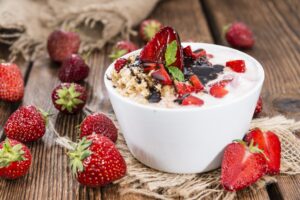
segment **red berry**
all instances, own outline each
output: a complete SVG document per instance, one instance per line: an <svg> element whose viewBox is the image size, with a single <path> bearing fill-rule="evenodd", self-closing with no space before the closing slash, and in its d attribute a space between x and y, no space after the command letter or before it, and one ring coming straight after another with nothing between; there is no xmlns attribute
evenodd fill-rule
<svg viewBox="0 0 300 200"><path fill-rule="evenodd" d="M85 136L90 135L94 133L97 134L102 134L112 140L110 141L116 142L118 134L118 131L116 127L110 118L105 115L101 113L96 113L86 117L80 125L80 138L84 137Z"/></svg>
<svg viewBox="0 0 300 200"><path fill-rule="evenodd" d="M204 104L204 101L199 98L196 97L191 95L189 95L183 99L181 105L193 105L200 106Z"/></svg>
<svg viewBox="0 0 300 200"><path fill-rule="evenodd" d="M194 92L194 87L191 85L181 82L175 82L175 88L178 95L180 97L185 96L183 95L189 94L193 92Z"/></svg>
<svg viewBox="0 0 300 200"><path fill-rule="evenodd" d="M160 82L162 83L160 84L167 85L172 85L172 80L169 75L165 68L161 63L159 66L160 68L152 73L151 74L152 77Z"/></svg>
<svg viewBox="0 0 300 200"><path fill-rule="evenodd" d="M57 109L61 112L68 114L73 114L79 112L84 106L86 102L87 98L87 93L85 89L85 88L78 84L74 83L62 83L55 88L52 93L52 101L56 109Z"/></svg>
<svg viewBox="0 0 300 200"><path fill-rule="evenodd" d="M45 134L47 121L48 113L36 108L35 106L29 105L30 106L25 106L21 107L18 109L10 116L5 124L4 129L7 137L13 139L17 140L21 142L30 142L35 141L39 139Z"/></svg>
<svg viewBox="0 0 300 200"><path fill-rule="evenodd" d="M113 50L109 57L113 59L114 60L121 57L122 56L126 54L136 50L138 49L136 45L133 43L129 41L119 41L115 46L113 49Z"/></svg>
<svg viewBox="0 0 300 200"><path fill-rule="evenodd" d="M195 92L199 92L203 90L204 88L203 84L202 84L197 75L192 75L189 80L190 80L190 81L192 84L194 88Z"/></svg>
<svg viewBox="0 0 300 200"><path fill-rule="evenodd" d="M29 170L31 164L32 158L30 151L25 145L15 140L11 139L6 139L6 140L0 143L0 177L6 179L16 179L26 175Z"/></svg>
<svg viewBox="0 0 300 200"><path fill-rule="evenodd" d="M11 102L15 102L19 101L23 98L24 94L24 83L21 72L19 68L16 64L10 63L0 63L0 100L2 100Z"/></svg>
<svg viewBox="0 0 300 200"><path fill-rule="evenodd" d="M146 45L142 50L140 54L140 60L144 63L165 63L165 54L168 43L169 44L174 41L176 41L177 47L176 55L176 59L175 62L170 65L178 68L183 71L183 55L180 41L179 37L177 33L173 28L169 27L164 27L157 33L155 35Z"/></svg>
<svg viewBox="0 0 300 200"><path fill-rule="evenodd" d="M151 19L147 19L149 20L145 20L140 24L139 33L141 38L145 41L150 41L159 30L163 27L162 23L157 20Z"/></svg>
<svg viewBox="0 0 300 200"><path fill-rule="evenodd" d="M77 54L72 54L72 55L64 60L60 69L58 73L59 79L63 82L78 82L83 80L88 76L89 72L89 68L88 66L82 58Z"/></svg>
<svg viewBox="0 0 300 200"><path fill-rule="evenodd" d="M211 95L217 98L222 98L226 95L228 94L228 90L225 89L225 87L228 83L232 81L233 80L229 79L227 80L223 80L216 83L211 86L210 91L209 91Z"/></svg>
<svg viewBox="0 0 300 200"><path fill-rule="evenodd" d="M221 171L221 183L224 188L229 191L235 191L240 190L249 186L254 183L266 173L266 160L262 150L257 147L258 146L253 146L253 142L248 146L242 141L240 142L235 142L228 145L225 149L222 162Z"/></svg>
<svg viewBox="0 0 300 200"><path fill-rule="evenodd" d="M50 58L55 61L60 62L61 62L72 55L70 54L76 53L78 52L80 45L80 38L78 34L74 32L68 32L60 30L56 30L49 35L47 44L47 48Z"/></svg>
<svg viewBox="0 0 300 200"><path fill-rule="evenodd" d="M261 112L263 108L263 104L262 99L260 96L259 99L258 99L256 107L254 113L254 117L256 117L260 112L261 114Z"/></svg>
<svg viewBox="0 0 300 200"><path fill-rule="evenodd" d="M268 131L264 132L257 128L252 130L245 136L244 140L249 143L253 140L255 145L259 145L257 146L264 151L264 153L268 159L267 160L267 173L270 174L278 174L280 171L280 167L281 149L281 145L280 141L278 137L274 132Z"/></svg>
<svg viewBox="0 0 300 200"><path fill-rule="evenodd" d="M71 169L77 180L80 184L91 187L100 187L108 184L125 176L126 172L126 164L124 159L111 140L104 136L99 134L93 134L88 136L81 139L73 151L69 152L69 156L71 165Z"/></svg>
<svg viewBox="0 0 300 200"><path fill-rule="evenodd" d="M236 22L232 24L231 24L226 32L226 34L225 36L228 43L232 46L236 48L243 48L247 49L248 48L252 48L255 42L252 31L250 29L248 26L241 22Z"/></svg>
<svg viewBox="0 0 300 200"><path fill-rule="evenodd" d="M226 66L231 68L234 71L240 73L244 73L246 70L246 68L244 60L231 60L233 61L228 61L226 62Z"/></svg>
<svg viewBox="0 0 300 200"><path fill-rule="evenodd" d="M120 59L117 59L114 65L116 71L119 73L120 71L127 63L128 62L127 59L123 58L118 58Z"/></svg>

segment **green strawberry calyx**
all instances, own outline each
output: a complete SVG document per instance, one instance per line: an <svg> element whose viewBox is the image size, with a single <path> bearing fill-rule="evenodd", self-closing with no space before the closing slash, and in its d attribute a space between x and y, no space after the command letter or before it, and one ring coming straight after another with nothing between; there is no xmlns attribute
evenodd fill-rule
<svg viewBox="0 0 300 200"><path fill-rule="evenodd" d="M161 28L161 24L155 21L150 21L150 23L145 26L143 31L146 38L146 40L151 40L154 36Z"/></svg>
<svg viewBox="0 0 300 200"><path fill-rule="evenodd" d="M9 140L7 138L3 144L2 149L0 149L0 168L9 166L12 162L22 161L26 160L24 156L24 152L25 153L22 149L24 147L20 144L15 145L13 146L11 145Z"/></svg>
<svg viewBox="0 0 300 200"><path fill-rule="evenodd" d="M128 53L128 51L124 49L119 49L115 48L111 54L109 56L113 61Z"/></svg>
<svg viewBox="0 0 300 200"><path fill-rule="evenodd" d="M92 143L92 141L86 139L88 138L84 137L76 144L74 144L74 150L70 151L68 154L70 161L70 165L72 172L73 175L76 176L78 172L82 172L84 170L83 161L85 158L89 157L92 153L89 149L89 148Z"/></svg>
<svg viewBox="0 0 300 200"><path fill-rule="evenodd" d="M59 98L54 102L59 105L60 105L62 110L66 110L71 113L74 110L72 109L77 107L77 105L84 103L79 97L81 96L81 93L76 91L75 84L71 84L69 88L68 88L64 86L60 89L57 90L57 94Z"/></svg>
<svg viewBox="0 0 300 200"><path fill-rule="evenodd" d="M44 120L46 125L48 125L49 120L49 116L53 115L51 114L48 112L47 112L40 108L38 108L38 110L42 116L42 117Z"/></svg>
<svg viewBox="0 0 300 200"><path fill-rule="evenodd" d="M249 149L250 153L259 153L263 154L263 155L268 162L269 160L268 156L263 152L265 151L261 149L257 146L259 145L257 143L255 146L254 141L252 138L249 145L249 147L246 142L242 140L234 140L234 142L237 142L243 145Z"/></svg>

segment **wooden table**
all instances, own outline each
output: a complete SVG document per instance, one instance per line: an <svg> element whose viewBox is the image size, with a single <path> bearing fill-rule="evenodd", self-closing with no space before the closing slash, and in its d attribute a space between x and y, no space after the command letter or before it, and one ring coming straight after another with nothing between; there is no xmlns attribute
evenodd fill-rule
<svg viewBox="0 0 300 200"><path fill-rule="evenodd" d="M264 102L264 115L271 116L281 114L300 120L300 11L300 0L251 0L227 0L223 1L213 0L176 0L161 2L149 17L157 18L167 25L171 25L177 29L181 36L182 41L188 40L222 44L227 45L223 38L222 27L227 24L236 20L245 21L253 30L257 39L254 49L245 52L261 61L267 74L262 94ZM116 191L118 186L112 185L97 189L92 189L80 186L71 176L65 150L54 143L55 135L48 130L42 140L28 145L34 157L31 169L28 175L16 181L0 181L0 200L40 199L142 199L141 196L128 195L120 197ZM26 83L25 96L21 104L33 104L55 114L51 119L60 134L76 140L77 134L75 127L85 118L83 113L71 116L57 113L50 100L51 90L60 83L57 77L58 66L52 64L47 57L29 62L19 61ZM88 106L93 110L112 111L103 82L103 74L110 61L108 55L112 47L108 45L100 52L94 52L88 61L92 71L86 82L89 94ZM270 185L256 193L239 192L237 199L283 199L292 200L300 199L300 175L295 176L277 176L278 183ZM11 104L0 101L0 136L3 141L2 127L8 117L20 104ZM141 46L141 41L133 37ZM1 54L6 54L2 46Z"/></svg>

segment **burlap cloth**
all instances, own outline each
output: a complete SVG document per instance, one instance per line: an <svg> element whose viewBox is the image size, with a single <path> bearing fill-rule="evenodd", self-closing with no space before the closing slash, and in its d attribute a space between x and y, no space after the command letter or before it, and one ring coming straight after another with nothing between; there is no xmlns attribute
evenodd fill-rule
<svg viewBox="0 0 300 200"><path fill-rule="evenodd" d="M228 192L222 189L220 185L220 169L201 174L170 174L154 170L145 166L135 159L130 153L123 138L122 134L120 134L117 144L118 149L120 150L126 161L128 168L127 175L116 183L120 184L119 191L121 195L128 194L140 194L158 199L232 199L236 196L236 192ZM278 135L281 141L282 152L281 153L281 174L291 175L300 173L300 141L294 134L296 130L300 130L300 121L296 122L294 120L288 119L282 116L278 116L271 118L261 118L253 120L251 124L251 128L258 127L264 130L272 130ZM265 176L246 190L250 190L257 191L265 186L265 185L276 181L276 177Z"/></svg>
<svg viewBox="0 0 300 200"><path fill-rule="evenodd" d="M94 49L101 49L105 43L119 35L127 38L131 31L131 27L136 25L149 14L159 0L0 0L0 43L8 44L10 46L11 56L15 56L20 53L26 60L31 60L46 52L44 48L49 33L58 27L67 30L75 31L79 33L82 41L80 49L80 52L87 51Z"/></svg>

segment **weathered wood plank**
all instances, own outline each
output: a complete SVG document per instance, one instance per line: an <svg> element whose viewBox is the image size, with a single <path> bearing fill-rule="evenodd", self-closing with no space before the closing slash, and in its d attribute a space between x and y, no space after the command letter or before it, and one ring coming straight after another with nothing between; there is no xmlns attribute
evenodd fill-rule
<svg viewBox="0 0 300 200"><path fill-rule="evenodd" d="M295 0L285 1L277 1L273 0L263 1L256 0L252 1L242 0L227 0L223 1L211 0L204 0L211 15L212 22L217 29L217 35L221 44L227 44L222 36L222 27L236 20L245 22L252 28L256 38L256 43L254 49L245 51L259 60L263 65L266 74L266 78L262 94L264 101L264 115L272 116L282 114L291 118L300 119L300 81L299 77L300 73L300 58L299 60L300 51L299 47L300 41L300 30L295 27L300 27L300 15L298 11L300 6L300 2ZM278 183L270 187L278 187L268 191L280 191L284 199L299 199L300 195L299 184L300 176L278 176ZM272 197L276 196L276 193L269 196Z"/></svg>

